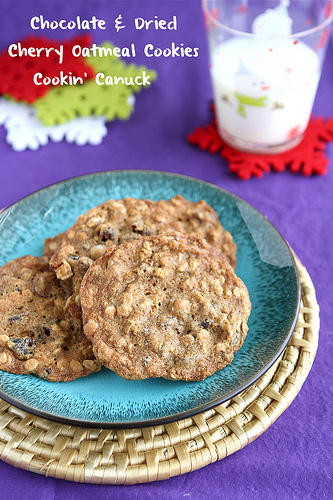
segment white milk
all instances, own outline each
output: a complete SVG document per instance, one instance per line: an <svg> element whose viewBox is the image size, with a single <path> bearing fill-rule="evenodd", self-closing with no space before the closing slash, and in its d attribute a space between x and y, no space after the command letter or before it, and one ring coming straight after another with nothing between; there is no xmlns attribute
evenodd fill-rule
<svg viewBox="0 0 333 500"><path fill-rule="evenodd" d="M278 146L300 135L306 128L309 120L320 76L320 62L316 53L307 45L293 39L267 39L251 37L233 37L218 46L212 56L211 71L215 99L216 113L221 135L227 138L229 133L233 138L256 143L265 146Z"/></svg>

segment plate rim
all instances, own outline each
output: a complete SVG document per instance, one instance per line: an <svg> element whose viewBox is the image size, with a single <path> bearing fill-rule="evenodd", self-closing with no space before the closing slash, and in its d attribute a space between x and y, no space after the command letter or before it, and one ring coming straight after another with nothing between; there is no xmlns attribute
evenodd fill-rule
<svg viewBox="0 0 333 500"><path fill-rule="evenodd" d="M0 397L8 403L13 405L22 410L42 418L63 424L88 428L113 429L123 429L148 427L162 425L170 423L187 418L190 418L203 412L210 410L240 394L266 373L271 366L276 362L286 347L291 337L298 319L301 302L301 289L300 276L294 253L289 244L270 220L251 204L233 193L213 183L186 175L165 171L142 169L115 169L84 174L75 176L49 184L21 198L0 210L0 217L9 213L13 207L34 196L43 191L78 180L93 177L99 177L105 175L119 174L154 175L180 178L193 182L206 185L209 187L222 192L233 199L246 205L270 225L280 239L285 245L291 258L296 278L297 290L297 303L289 332L282 343L268 362L250 379L245 383L220 397L209 402L175 414L154 418L147 420L134 420L122 422L109 422L93 420L85 420L57 415L39 409L22 402L16 398L9 395L0 388Z"/></svg>

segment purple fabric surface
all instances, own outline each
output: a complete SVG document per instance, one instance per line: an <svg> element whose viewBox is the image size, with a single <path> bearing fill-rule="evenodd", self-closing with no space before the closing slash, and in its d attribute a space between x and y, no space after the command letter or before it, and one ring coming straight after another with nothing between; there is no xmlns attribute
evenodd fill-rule
<svg viewBox="0 0 333 500"><path fill-rule="evenodd" d="M98 44L106 40L123 47L135 41L138 48L136 62L157 70L159 79L151 88L138 95L134 113L128 121L116 121L108 124L108 134L100 146L80 146L52 142L36 151L14 152L6 142L5 130L0 126L0 209L36 190L55 182L86 173L119 169L146 169L180 173L213 183L230 191L250 203L270 220L289 243L306 267L314 283L321 312L321 326L318 352L312 369L300 392L292 404L264 434L241 450L223 460L196 471L164 481L132 486L110 486L79 484L45 477L19 469L0 460L0 499L18 498L52 500L57 498L76 499L156 498L163 499L178 498L201 499L207 498L236 499L314 499L333 498L332 473L333 432L332 427L332 341L333 319L332 257L333 239L332 223L333 209L333 145L327 145L327 155L331 159L327 176L307 178L287 172L266 174L263 179L241 181L228 172L226 160L189 146L186 137L197 126L205 125L210 119L208 104L212 97L208 66L206 38L199 1L135 1L62 1L32 2L0 1L0 51L32 32L29 22L32 16L41 14L50 19L96 16L106 20L107 30L93 32L93 41ZM330 42L314 110L314 116L333 117L333 48ZM141 53L145 43L167 48L173 42L199 48L199 58L147 58ZM137 16L153 20L155 16L168 20L177 15L178 31L147 30L135 31L133 21ZM47 36L61 40L74 34L58 30L43 33ZM121 13L126 29L115 32L114 21Z"/></svg>

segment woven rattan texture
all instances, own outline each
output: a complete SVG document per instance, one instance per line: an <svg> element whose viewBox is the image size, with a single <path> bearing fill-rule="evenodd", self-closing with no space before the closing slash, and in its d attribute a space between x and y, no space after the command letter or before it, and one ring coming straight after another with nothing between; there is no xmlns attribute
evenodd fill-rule
<svg viewBox="0 0 333 500"><path fill-rule="evenodd" d="M88 429L56 423L30 414L0 400L0 452L2 460L16 467L53 477L79 482L109 484L133 484L165 479L204 467L239 450L262 434L284 411L291 403L301 388L311 368L317 350L319 330L319 310L312 282L305 268L298 262L302 292L302 300L298 321L288 345L279 360L253 385L239 395L225 403L194 417L163 425L138 429L112 430Z"/></svg>

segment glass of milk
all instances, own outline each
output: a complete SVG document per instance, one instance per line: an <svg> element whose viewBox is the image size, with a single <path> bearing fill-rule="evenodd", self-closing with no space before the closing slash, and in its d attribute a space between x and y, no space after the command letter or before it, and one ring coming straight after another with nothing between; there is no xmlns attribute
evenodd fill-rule
<svg viewBox="0 0 333 500"><path fill-rule="evenodd" d="M296 146L302 139L310 118L321 73L333 17L333 0L271 0L267 1L249 0L202 0L205 25L208 34L211 74L218 130L223 139L233 147L244 151L270 154L282 152Z"/></svg>

